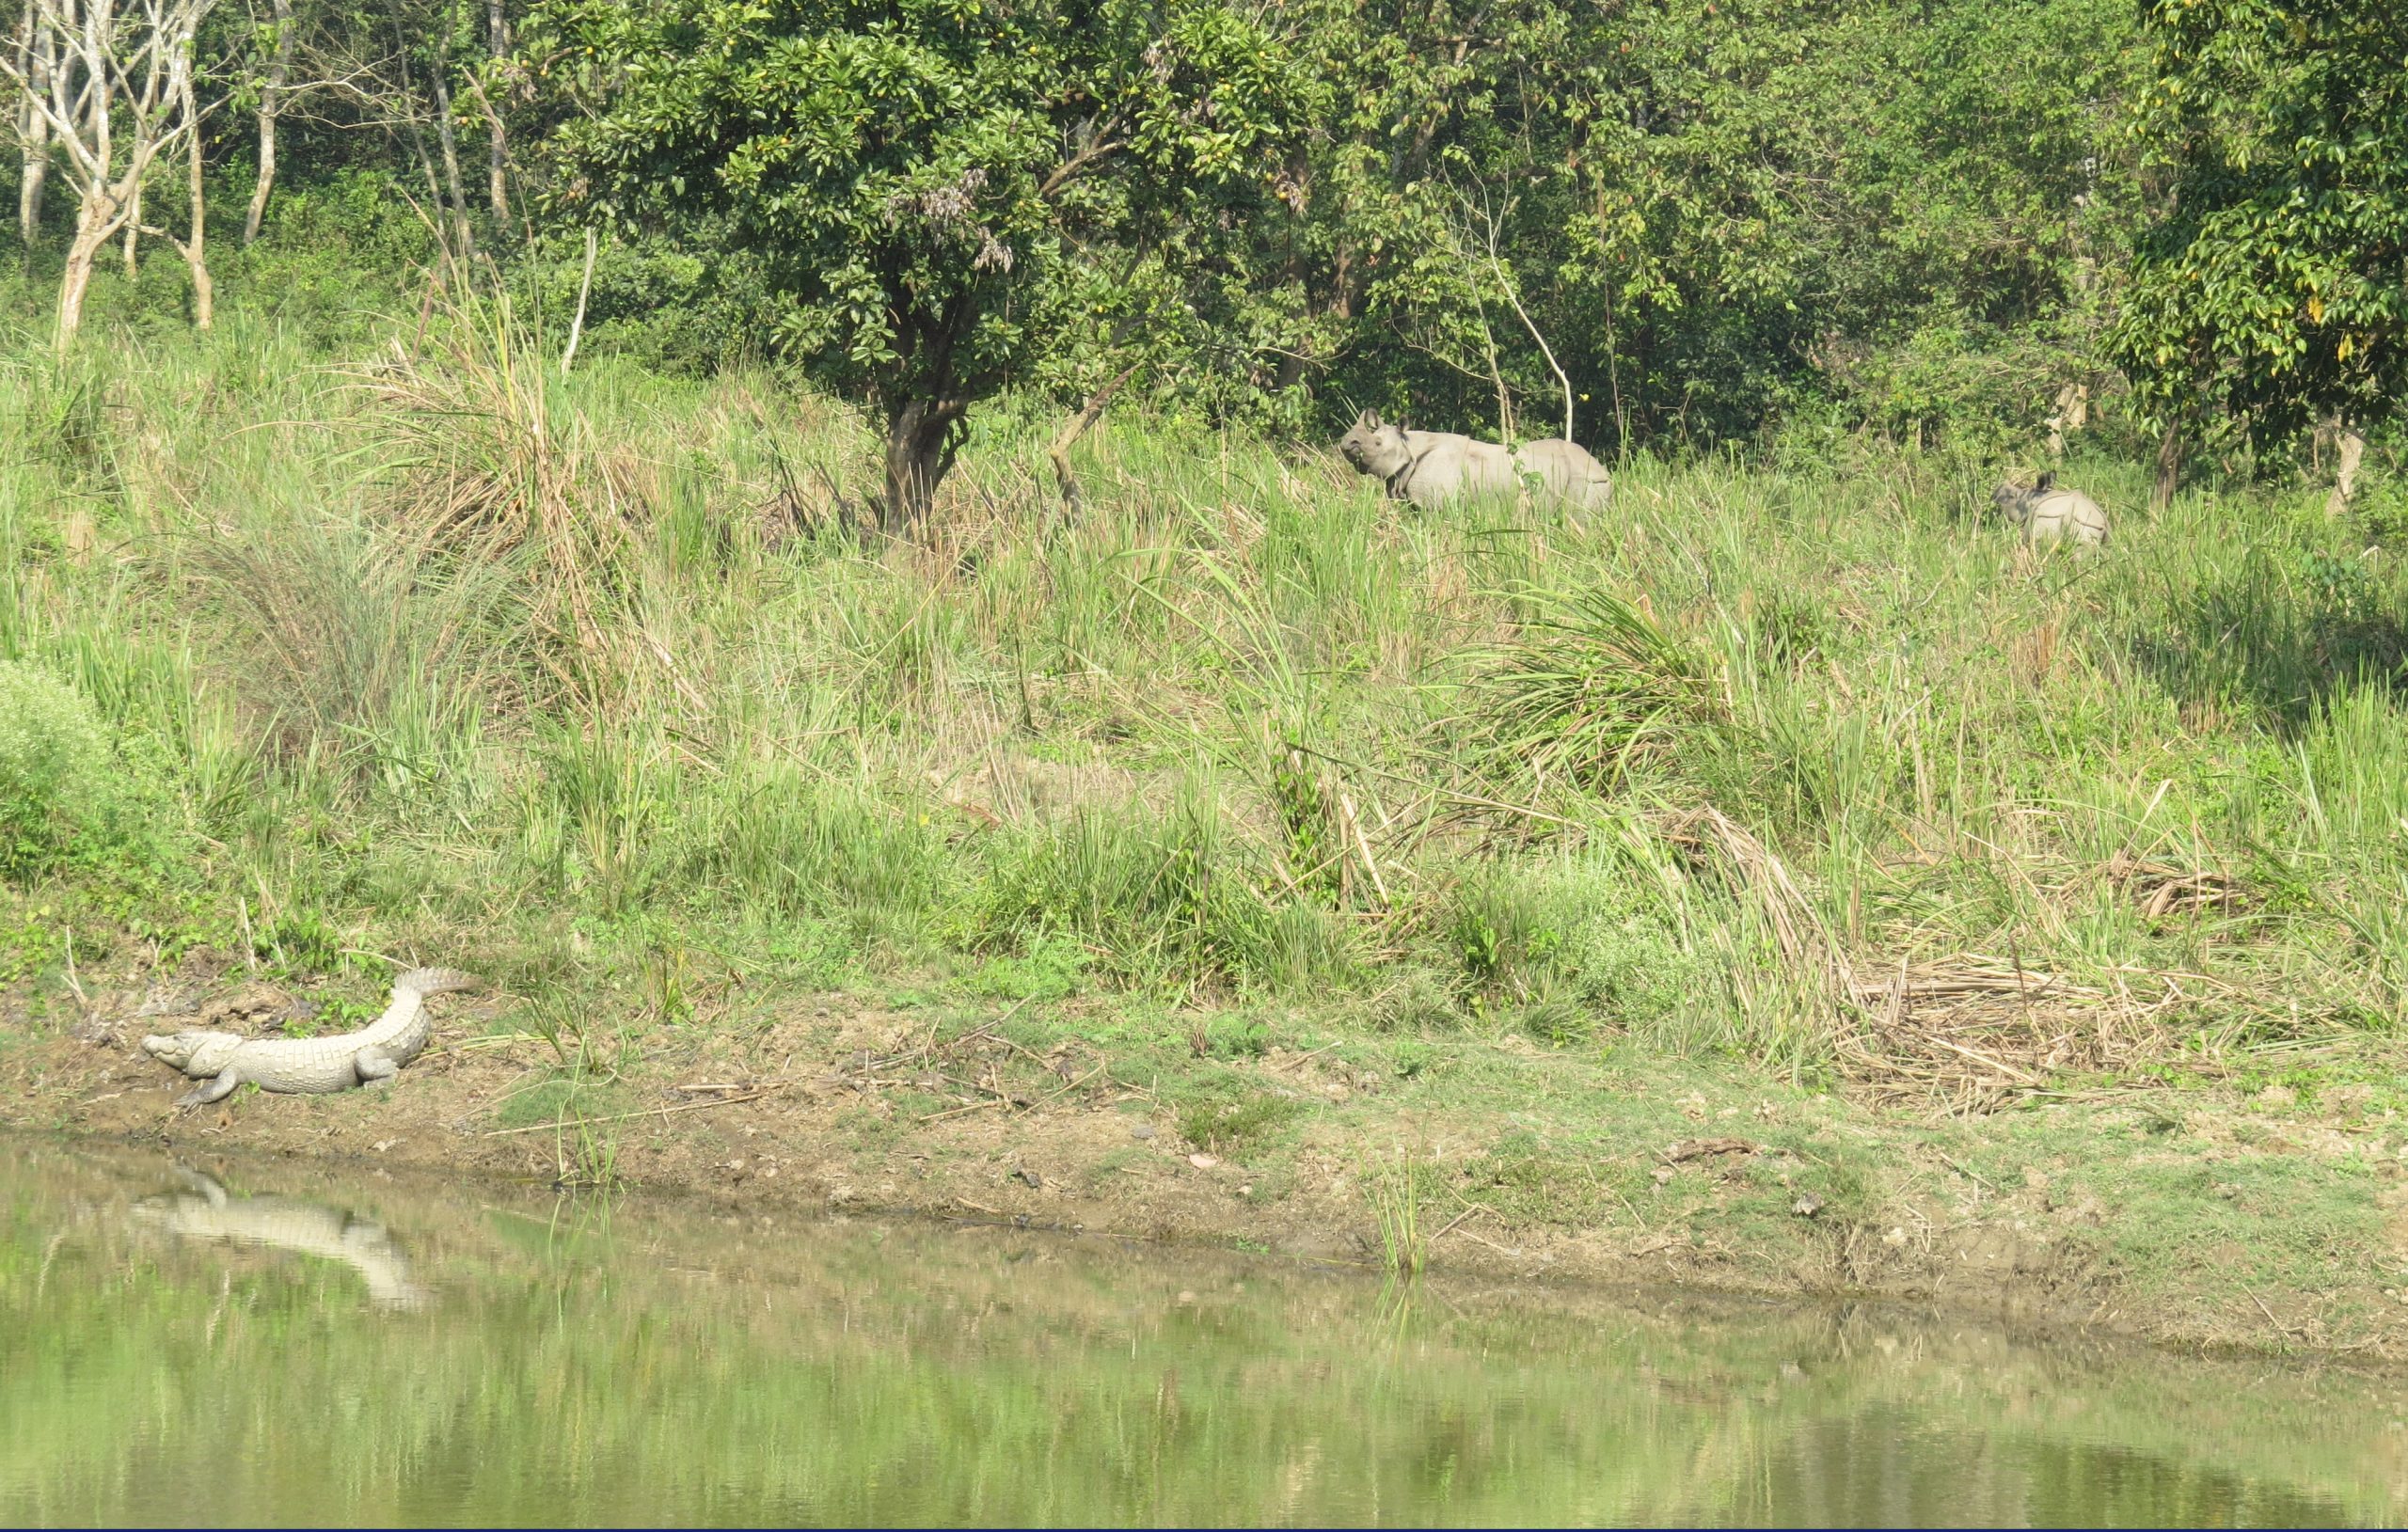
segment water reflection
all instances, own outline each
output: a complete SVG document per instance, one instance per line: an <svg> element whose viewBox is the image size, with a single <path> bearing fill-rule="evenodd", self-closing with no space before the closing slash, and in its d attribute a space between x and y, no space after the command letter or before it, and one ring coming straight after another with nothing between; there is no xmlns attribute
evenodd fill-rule
<svg viewBox="0 0 2408 1532"><path fill-rule="evenodd" d="M767 1220L631 1199L603 1216L529 1193L381 1180L328 1187L293 1165L220 1165L162 1196L160 1158L0 1145L0 1523L490 1523L1283 1524L2392 1524L2408 1509L2403 1391L2394 1379L2189 1360L2072 1340L2038 1344L1879 1308L1802 1310L1428 1280L1417 1287L1241 1257L921 1224Z"/></svg>
<svg viewBox="0 0 2408 1532"><path fill-rule="evenodd" d="M365 1281L370 1304L380 1309L417 1309L429 1302L426 1290L412 1281L409 1262L381 1224L321 1203L277 1195L232 1195L212 1176L180 1165L170 1169L187 1190L143 1198L130 1211L136 1225L161 1230L179 1239L263 1247L337 1261L355 1269Z"/></svg>

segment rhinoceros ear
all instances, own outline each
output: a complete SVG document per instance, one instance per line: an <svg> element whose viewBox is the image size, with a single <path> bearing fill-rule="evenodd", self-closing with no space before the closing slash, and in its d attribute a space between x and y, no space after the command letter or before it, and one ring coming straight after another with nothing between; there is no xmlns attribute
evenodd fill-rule
<svg viewBox="0 0 2408 1532"><path fill-rule="evenodd" d="M2035 483L2034 488L2036 492L2047 492L2054 486L2056 472L2052 469L2040 474Z"/></svg>
<svg viewBox="0 0 2408 1532"><path fill-rule="evenodd" d="M1383 423L1379 415L1375 410L1366 409L1358 414L1357 426L1370 431L1376 431L1382 428Z"/></svg>

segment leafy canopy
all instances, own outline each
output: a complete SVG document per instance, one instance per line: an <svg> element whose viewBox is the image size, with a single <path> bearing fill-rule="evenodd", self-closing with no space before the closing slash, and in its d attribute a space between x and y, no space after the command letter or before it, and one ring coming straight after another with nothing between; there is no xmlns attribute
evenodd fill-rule
<svg viewBox="0 0 2408 1532"><path fill-rule="evenodd" d="M2328 411L2368 424L2388 412L2408 372L2408 14L2389 0L2157 0L2147 10L2156 39L2152 80L2141 100L2138 128L2171 182L2171 211L2139 244L2126 310L2111 340L2116 356L2146 398L2165 411L2193 401L2223 411L2263 444Z"/></svg>
<svg viewBox="0 0 2408 1532"><path fill-rule="evenodd" d="M777 305L763 320L775 341L835 387L866 391L887 415L890 499L912 513L949 465L965 412L1055 347L1095 345L1098 273L1113 292L1175 304L1182 271L1211 258L1211 240L1266 188L1259 157L1317 97L1272 17L1212 0L556 0L537 19L549 66L584 88L589 111L557 135L566 204L746 254L762 264Z"/></svg>

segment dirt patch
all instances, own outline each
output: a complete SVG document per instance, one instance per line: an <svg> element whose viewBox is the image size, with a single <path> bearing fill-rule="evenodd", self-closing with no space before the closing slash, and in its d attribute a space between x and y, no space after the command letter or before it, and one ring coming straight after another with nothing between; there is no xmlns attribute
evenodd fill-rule
<svg viewBox="0 0 2408 1532"><path fill-rule="evenodd" d="M1772 1143L1781 1114L1767 1102L1754 1122L1699 1095L1669 1103L1690 1133L1530 1145L1493 1112L1435 1112L1402 1099L1402 1087L1329 1054L1270 1050L1218 1066L1228 1098L1182 1098L1106 1047L1074 1035L1035 1046L1006 1034L1006 1013L949 1025L838 995L783 1001L754 1023L578 1073L542 1038L494 1030L505 1002L444 998L436 1045L388 1092L283 1098L248 1091L193 1114L170 1106L184 1081L138 1050L139 1034L182 1024L150 993L123 992L51 1034L27 1022L0 1052L0 1124L214 1152L297 1156L559 1186L611 1182L697 1194L748 1209L892 1211L1241 1248L1377 1266L1398 1235L1396 1208L1413 1208L1405 1237L1436 1267L1478 1274L1785 1295L1856 1293L1925 1301L2030 1320L2094 1325L2174 1342L2254 1350L2339 1349L2384 1359L2408 1343L2408 1304L2354 1290L2280 1291L2240 1304L2203 1287L2147 1302L2104 1251L2103 1224L2151 1210L2110 1208L2062 1171L2028 1170L2023 1185L1974 1172L1868 1118L1846 1117L1826 1137ZM254 1033L308 1010L307 998L252 986L191 1002ZM1223 1144L1212 1123L1275 1125ZM1885 1167L1877 1186L1838 1156Z"/></svg>

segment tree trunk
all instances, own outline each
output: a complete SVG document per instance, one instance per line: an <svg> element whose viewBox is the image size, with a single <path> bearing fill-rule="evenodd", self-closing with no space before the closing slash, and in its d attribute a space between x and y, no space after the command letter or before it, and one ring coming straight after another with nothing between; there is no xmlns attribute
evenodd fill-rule
<svg viewBox="0 0 2408 1532"><path fill-rule="evenodd" d="M21 164L20 204L19 213L22 242L30 249L40 235L40 213L47 166L46 147L38 147L29 132Z"/></svg>
<svg viewBox="0 0 2408 1532"><path fill-rule="evenodd" d="M473 234L466 212L465 191L452 113L452 100L448 79L449 60L448 46L450 20L446 17L445 45L439 50L431 80L436 109L437 136L448 197L452 207L460 254L465 258L474 255Z"/></svg>
<svg viewBox="0 0 2408 1532"><path fill-rule="evenodd" d="M277 124L293 55L295 40L291 0L273 0L274 20L277 35L276 51L263 84L258 113L259 146L257 180L245 220L243 243L247 247L259 235L277 170Z"/></svg>
<svg viewBox="0 0 2408 1532"><path fill-rule="evenodd" d="M49 166L50 122L35 103L35 95L48 89L52 45L46 29L40 27L33 5L28 1L17 47L25 80L24 93L21 99L19 128L21 148L20 218L21 240L29 251L39 236L43 190Z"/></svg>
<svg viewBox="0 0 2408 1532"><path fill-rule="evenodd" d="M2354 422L2337 420L2334 427L2337 443L2337 465L2336 477L2325 506L2328 517L2338 517L2346 512L2353 497L2355 480L2361 465L2366 446L2363 429Z"/></svg>
<svg viewBox="0 0 2408 1532"><path fill-rule="evenodd" d="M2182 449L2180 419L2176 418L2167 419L2157 451L2155 477L2150 503L2151 513L2161 513L2169 506L2178 486Z"/></svg>
<svg viewBox="0 0 2408 1532"><path fill-rule="evenodd" d="M498 107L480 86L478 94L487 115L489 129L488 198L490 212L498 229L506 226L508 214L507 182L506 176L507 155L505 127ZM486 0L488 54L497 60L507 55L509 44L503 0Z"/></svg>
<svg viewBox="0 0 2408 1532"><path fill-rule="evenodd" d="M211 330L214 318L214 283L206 263L204 165L201 136L197 127L187 136L188 184L190 200L190 232L182 251L188 265L194 292L194 323L197 330ZM198 109L187 76L184 108L190 119L198 123Z"/></svg>
<svg viewBox="0 0 2408 1532"><path fill-rule="evenodd" d="M886 500L882 524L890 534L900 535L919 527L931 507L935 489L952 466L958 447L952 431L965 411L960 402L906 398L890 405L885 453Z"/></svg>
<svg viewBox="0 0 2408 1532"><path fill-rule="evenodd" d="M598 249L598 230L590 225L585 231L585 253L578 295L570 331L560 362L560 371L564 378L568 375L579 345L586 317L592 279Z"/></svg>
<svg viewBox="0 0 2408 1532"><path fill-rule="evenodd" d="M61 279L56 322L55 347L63 355L71 348L80 326L82 306L101 250L114 230L106 214L89 204L79 214L77 229L67 252Z"/></svg>
<svg viewBox="0 0 2408 1532"><path fill-rule="evenodd" d="M128 213L123 229L122 258L125 276L130 283L137 278L137 243L142 214L142 188L137 181L134 188Z"/></svg>

